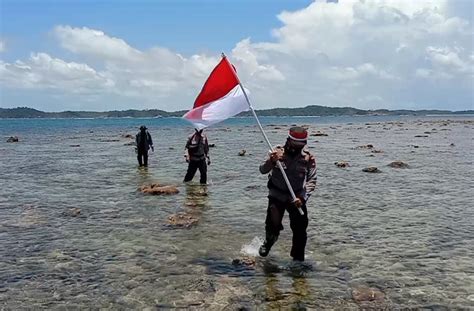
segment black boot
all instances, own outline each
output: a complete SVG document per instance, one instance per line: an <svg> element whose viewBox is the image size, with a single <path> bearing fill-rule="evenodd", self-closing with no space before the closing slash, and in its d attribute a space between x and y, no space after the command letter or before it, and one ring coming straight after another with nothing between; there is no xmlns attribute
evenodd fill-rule
<svg viewBox="0 0 474 311"><path fill-rule="evenodd" d="M263 257L266 257L269 253L271 249L271 248L278 238L278 236L267 234L264 243L260 246L259 251L259 255Z"/></svg>

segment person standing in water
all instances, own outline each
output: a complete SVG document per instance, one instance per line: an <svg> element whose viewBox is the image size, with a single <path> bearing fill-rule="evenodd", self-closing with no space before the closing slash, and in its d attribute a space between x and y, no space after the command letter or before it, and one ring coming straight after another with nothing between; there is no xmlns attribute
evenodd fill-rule
<svg viewBox="0 0 474 311"><path fill-rule="evenodd" d="M153 152L154 150L152 138L150 134L147 130L147 126L141 125L140 130L136 135L136 141L135 139L137 150L137 157L140 168L142 166L147 167L148 165L148 149L149 151L150 147Z"/></svg>
<svg viewBox="0 0 474 311"><path fill-rule="evenodd" d="M184 179L184 183L192 180L198 168L200 172L200 184L207 184L207 166L211 163L209 155L209 147L208 140L202 129L201 130L195 129L195 133L189 136L187 142L185 146L185 152L184 156L188 166L187 172Z"/></svg>
<svg viewBox="0 0 474 311"><path fill-rule="evenodd" d="M288 212L290 219L290 226L293 233L291 255L292 259L298 261L304 261L304 257L307 235L308 218L307 213L306 203L309 197L315 189L316 185L316 162L315 158L306 148L308 134L305 128L299 127L290 128L288 137L284 146L277 146L274 150L259 168L262 174L269 174L268 185L269 192L267 214L265 224L265 240L259 249L260 256L264 257L268 255L273 244L277 241L280 231L283 230L282 221L285 210ZM277 165L277 161L281 162L296 196L296 201L293 200L283 176ZM303 210L304 215L299 214L298 207Z"/></svg>

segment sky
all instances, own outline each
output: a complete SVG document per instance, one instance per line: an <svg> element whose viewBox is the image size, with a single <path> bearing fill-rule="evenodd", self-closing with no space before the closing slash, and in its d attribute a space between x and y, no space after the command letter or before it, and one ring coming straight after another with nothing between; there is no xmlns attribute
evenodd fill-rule
<svg viewBox="0 0 474 311"><path fill-rule="evenodd" d="M29 107L45 111L86 110L97 111L135 109L159 109L170 111L190 109L204 82L224 52L236 68L241 81L250 92L251 103L257 109L314 105L368 109L435 109L458 110L474 109L474 0L334 0L330 1L290 0L107 0L0 0L0 108Z"/></svg>

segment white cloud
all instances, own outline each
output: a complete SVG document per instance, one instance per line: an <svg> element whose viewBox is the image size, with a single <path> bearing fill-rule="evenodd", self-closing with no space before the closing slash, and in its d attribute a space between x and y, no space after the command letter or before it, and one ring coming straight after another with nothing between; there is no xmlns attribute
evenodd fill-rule
<svg viewBox="0 0 474 311"><path fill-rule="evenodd" d="M273 42L253 42L248 38L236 43L229 55L245 85L252 90L253 104L259 108L282 106L288 107L315 104L331 106L354 106L364 108L400 108L407 103L425 108L446 106L451 109L466 109L473 100L472 87L474 76L474 61L472 45L473 21L455 15L447 1L375 0L341 0L337 3L314 2L307 7L293 12L285 11L277 16L283 25L272 31L274 38ZM130 45L123 39L111 36L101 31L85 27L57 26L52 31L60 46L73 53L75 62L66 61L41 53L34 54L27 60L1 64L1 83L8 87L57 90L56 92L101 94L100 100L106 99L108 94L142 102L143 107L173 110L189 108L209 73L219 60L219 55L198 54L187 57L163 47L140 50ZM452 99L452 103L441 102L447 98Z"/></svg>
<svg viewBox="0 0 474 311"><path fill-rule="evenodd" d="M5 51L6 48L5 43L3 40L0 40L0 53Z"/></svg>
<svg viewBox="0 0 474 311"><path fill-rule="evenodd" d="M32 54L27 62L19 61L12 64L0 62L0 80L3 85L13 88L38 89L52 89L79 94L95 94L102 91L113 90L114 86L114 82L92 68L85 64L80 64L72 62L68 63L62 60L54 58L44 53Z"/></svg>

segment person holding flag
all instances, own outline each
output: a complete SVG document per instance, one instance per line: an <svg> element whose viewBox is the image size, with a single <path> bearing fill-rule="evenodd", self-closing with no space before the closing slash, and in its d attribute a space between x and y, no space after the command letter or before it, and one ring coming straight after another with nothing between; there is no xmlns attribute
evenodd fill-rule
<svg viewBox="0 0 474 311"><path fill-rule="evenodd" d="M244 88L237 75L235 68L223 53L222 58L218 65L214 68L196 99L193 108L182 117L192 123L197 130L202 129L236 115L241 112L250 110L255 118L258 126L270 150L271 156L269 162L263 165L260 169L262 173L272 171L271 181L277 183L282 191L286 184L287 196L281 201L271 201L269 205L270 214L267 211L267 219L271 219L268 232L270 239L266 239L259 252L262 256L266 256L278 236L281 226L281 219L286 208L290 214L291 226L294 230L292 255L295 260L304 260L304 250L306 243L306 229L308 220L305 203L311 190L311 186L315 177L315 162L309 153L303 152L303 147L306 143L307 132L300 129L293 129L281 156L281 149L274 149L267 137L247 95L248 90ZM308 165L303 169L299 164L303 160ZM289 168L290 178L288 178L285 167ZM294 185L298 191L298 198L293 190ZM294 214L295 210L299 213L298 217ZM278 233L275 228L278 224ZM289 208L289 203L294 208ZM306 135L303 140L302 135Z"/></svg>
<svg viewBox="0 0 474 311"><path fill-rule="evenodd" d="M316 162L314 156L305 148L308 134L305 128L299 127L292 127L289 131L288 137L284 146L277 146L274 150L260 167L259 169L262 174L269 174L268 182L267 186L269 190L267 214L265 222L265 240L263 244L259 249L259 254L263 257L267 256L271 248L278 238L281 230L283 229L282 222L285 210L288 211L290 219L290 226L293 232L292 247L290 254L293 260L304 261L304 254L307 238L306 229L308 225L308 220L306 202L316 186ZM293 201L282 173L275 165L279 160L285 169L286 174L296 195L297 199ZM298 213L298 207L302 210L303 214Z"/></svg>

